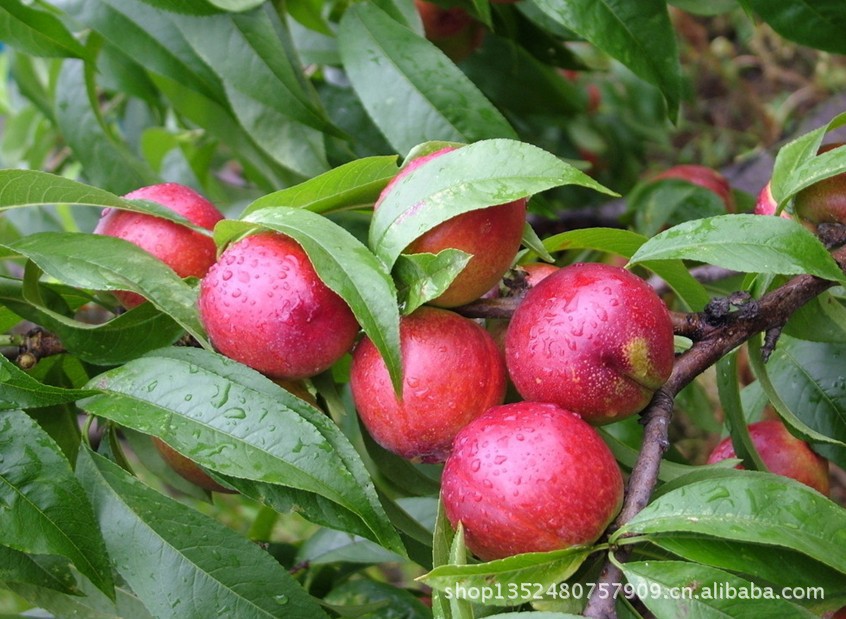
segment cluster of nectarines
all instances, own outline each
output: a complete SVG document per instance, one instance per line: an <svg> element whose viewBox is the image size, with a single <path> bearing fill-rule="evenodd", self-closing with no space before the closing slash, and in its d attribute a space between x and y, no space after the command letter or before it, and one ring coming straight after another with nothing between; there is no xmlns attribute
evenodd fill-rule
<svg viewBox="0 0 846 619"><path fill-rule="evenodd" d="M617 462L595 428L641 412L670 375L674 364L674 328L666 305L642 279L620 267L597 263L524 266L528 288L499 339L480 323L450 310L491 294L516 259L524 229L527 198L466 212L439 224L411 243L404 253L436 253L451 247L472 255L466 267L442 294L400 320L400 347L403 377L401 394L394 391L385 362L369 337L359 337L359 324L346 302L322 282L300 244L277 232L256 232L232 243L218 257L210 237L162 219L126 211L106 210L95 231L135 242L173 268L179 275L201 278L197 308L210 340L219 352L283 384L317 375L351 351L350 389L360 419L377 443L402 457L420 462L443 463L442 496L447 517L454 524L463 523L468 547L483 560L525 552L550 550L595 542L618 512L623 499L623 478ZM809 474L800 480L826 492L824 462L776 422L749 428L761 456L774 472L790 475L795 468L781 463L800 458ZM202 228L211 229L223 216L212 204L185 186L166 184L144 188L126 196L157 201ZM189 480L216 491L227 490L188 459L157 440L162 456ZM661 176L685 179L713 190L731 207L730 187L719 178L690 166ZM453 149L449 147L407 162L374 205L376 210L402 179ZM730 443L715 450L711 461L733 456ZM137 296L118 292L118 298L129 308L141 302ZM520 401L504 404L508 383L516 389Z"/></svg>

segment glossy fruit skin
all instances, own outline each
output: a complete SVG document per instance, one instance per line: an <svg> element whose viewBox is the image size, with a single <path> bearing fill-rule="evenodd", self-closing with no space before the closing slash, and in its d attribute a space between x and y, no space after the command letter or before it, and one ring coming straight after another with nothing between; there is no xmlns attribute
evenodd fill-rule
<svg viewBox="0 0 846 619"><path fill-rule="evenodd" d="M528 292L513 315L506 334L505 349L509 375L518 391L525 400L556 403L563 408L576 412L592 424L610 423L638 412L647 405L653 394L669 377L674 363L674 340L671 320L665 304L644 281L622 268L600 263L583 263L568 266L547 277Z"/></svg>
<svg viewBox="0 0 846 619"><path fill-rule="evenodd" d="M169 266L181 277L203 277L216 259L216 249L213 239L183 226L154 216L118 209L106 208L102 213L93 233L121 238L142 248ZM224 217L216 207L193 189L177 183L165 183L143 187L125 195L126 199L142 199L156 202L181 215L195 225L211 230ZM144 302L144 298L132 292L118 291L115 295L128 310Z"/></svg>
<svg viewBox="0 0 846 619"><path fill-rule="evenodd" d="M461 7L444 7L432 2L424 0L415 0L414 3L422 22L426 38L442 50L453 62L459 62L471 54L481 46L485 33L485 29L482 23L477 20Z"/></svg>
<svg viewBox="0 0 846 619"><path fill-rule="evenodd" d="M841 173L832 177L819 181L797 193L794 198L794 212L800 218L813 224L828 223L846 223L846 173ZM843 145L843 143L833 143L821 146L818 152L823 153Z"/></svg>
<svg viewBox="0 0 846 619"><path fill-rule="evenodd" d="M723 201L727 213L735 213L735 206L730 184L722 174L710 167L693 164L684 164L672 167L656 175L653 180L668 179L680 179L702 187L713 192Z"/></svg>
<svg viewBox="0 0 846 619"><path fill-rule="evenodd" d="M364 337L353 353L350 381L353 397L359 416L373 438L385 448L407 459L426 462L442 462L448 455L453 440L458 431L490 407L502 403L505 394L506 376L504 361L492 338L480 325L451 311L423 306L401 319L400 330L403 376L403 396L401 402L396 397L383 360L371 341Z"/></svg>
<svg viewBox="0 0 846 619"><path fill-rule="evenodd" d="M772 473L792 478L813 488L825 495L829 494L830 487L828 461L811 450L807 443L792 435L780 420L766 420L748 425L750 437L763 462ZM709 465L723 460L737 457L729 436L728 437L716 446L707 459ZM744 468L738 464L737 469Z"/></svg>
<svg viewBox="0 0 846 619"><path fill-rule="evenodd" d="M478 299L499 282L512 263L520 246L525 220L527 199L520 200L463 213L436 226L411 243L402 253L437 253L450 247L467 252L473 256L465 268L441 296L429 302L440 307L456 307ZM408 174L455 148L448 147L414 160L404 167L383 191L376 203L375 208L387 197L397 182ZM416 205L408 205L411 210Z"/></svg>
<svg viewBox="0 0 846 619"><path fill-rule="evenodd" d="M327 369L351 348L359 328L355 318L348 305L319 279L306 253L294 240L281 234L268 232L249 236L229 246L201 282L198 304L200 317L215 348L222 354L275 379L295 380L313 376Z"/></svg>
<svg viewBox="0 0 846 619"><path fill-rule="evenodd" d="M175 472L188 481L206 490L224 493L235 493L235 491L218 483L209 476L201 467L191 460L175 450L166 443L157 437L152 437L154 445L161 456L165 461Z"/></svg>
<svg viewBox="0 0 846 619"><path fill-rule="evenodd" d="M463 524L467 547L482 560L491 560L527 552L542 552L595 542L618 512L623 500L623 479L615 459L595 429L575 414L548 403L520 402L492 408L467 426L456 437L452 453L446 462L442 476L442 496L446 515L452 525Z"/></svg>

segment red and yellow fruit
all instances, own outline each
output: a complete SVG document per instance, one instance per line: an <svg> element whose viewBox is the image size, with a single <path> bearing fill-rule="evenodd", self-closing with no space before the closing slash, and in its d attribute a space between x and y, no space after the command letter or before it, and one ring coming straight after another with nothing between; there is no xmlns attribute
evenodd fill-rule
<svg viewBox="0 0 846 619"><path fill-rule="evenodd" d="M505 338L506 361L510 377L524 400L553 403L577 413L593 424L609 423L639 412L648 404L653 394L669 377L674 363L674 334L669 312L663 302L644 281L622 268L599 263L584 263L565 267L547 277L529 291L511 319Z"/></svg>

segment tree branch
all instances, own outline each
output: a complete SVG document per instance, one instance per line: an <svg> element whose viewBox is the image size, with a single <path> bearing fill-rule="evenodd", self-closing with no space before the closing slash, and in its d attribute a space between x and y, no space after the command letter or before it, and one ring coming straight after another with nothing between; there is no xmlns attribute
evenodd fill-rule
<svg viewBox="0 0 846 619"><path fill-rule="evenodd" d="M617 529L628 522L647 505L657 482L661 459L669 446L668 431L672 415L674 397L699 375L725 355L758 333L779 330L791 315L803 305L835 284L810 275L800 275L762 297L753 311L728 313L722 325L715 326L705 313L690 315L691 329L697 337L692 347L677 359L671 376L662 388L658 390L642 416L645 426L643 445L630 477L623 508L609 530ZM615 601L612 596L601 597L596 591L607 593L609 586L622 581L622 571L608 560L603 568L598 584L584 611L584 616L596 619L612 619L616 616ZM615 551L615 557L620 564L628 560L633 547L627 546ZM832 254L843 269L846 264L846 250L841 249ZM682 324L677 315L674 324Z"/></svg>

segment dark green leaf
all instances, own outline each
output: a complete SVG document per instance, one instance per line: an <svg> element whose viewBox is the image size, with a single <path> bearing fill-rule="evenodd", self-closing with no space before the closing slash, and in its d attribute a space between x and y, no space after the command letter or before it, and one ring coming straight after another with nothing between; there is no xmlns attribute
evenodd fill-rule
<svg viewBox="0 0 846 619"><path fill-rule="evenodd" d="M846 43L841 35L846 25L846 15L839 0L816 0L805 2L793 2L789 0L740 0L741 3L757 13L769 25L777 32L786 38L810 47L839 54L846 54Z"/></svg>
<svg viewBox="0 0 846 619"><path fill-rule="evenodd" d="M3 507L0 511L0 544L34 555L55 555L67 558L100 589L110 597L114 597L113 581L108 557L91 508L68 462L54 441L30 418L21 411L0 413L0 501Z"/></svg>
<svg viewBox="0 0 846 619"><path fill-rule="evenodd" d="M143 161L132 154L125 144L115 139L106 130L99 116L99 110L94 108L100 104L86 83L87 77L83 61L70 59L63 62L56 89L56 123L63 137L85 168L87 176L93 184L121 194L158 181L156 174Z"/></svg>
<svg viewBox="0 0 846 619"><path fill-rule="evenodd" d="M195 305L196 295L194 290L179 278L172 269L139 247L122 239L107 236L81 233L58 233L47 232L30 235L5 246L29 258L45 272L60 281L72 286L97 290L128 290L140 294L151 301L158 309L170 316L200 342L208 347Z"/></svg>
<svg viewBox="0 0 846 619"><path fill-rule="evenodd" d="M750 542L782 547L800 552L846 575L846 511L819 493L798 482L768 473L746 471L741 474L725 478L706 479L682 486L659 497L611 536L612 542L627 534L640 534L661 536L691 533L744 542Z"/></svg>
<svg viewBox="0 0 846 619"><path fill-rule="evenodd" d="M325 603L342 608L347 611L353 611L357 608L368 604L375 612L358 615L364 617L377 617L411 619L429 619L432 615L430 610L415 596L410 592L392 585L367 579L345 581L331 590L324 599Z"/></svg>
<svg viewBox="0 0 846 619"><path fill-rule="evenodd" d="M670 116L675 117L677 113L681 94L681 72L676 43L676 34L668 16L666 4L663 0L651 0L632 2L625 0L570 0L566 3L552 0L536 0L536 4L548 15L569 29L579 34L611 56L619 60L641 78L659 87L667 100Z"/></svg>
<svg viewBox="0 0 846 619"><path fill-rule="evenodd" d="M402 491L412 496L433 496L439 493L440 485L437 479L423 472L419 467L427 465L415 464L385 449L375 442L366 430L362 428L361 437L370 458L376 466L380 474Z"/></svg>
<svg viewBox="0 0 846 619"><path fill-rule="evenodd" d="M341 563L374 564L403 561L401 556L387 550L368 540L346 533L326 528L322 528L304 541L297 555L297 562L304 561L311 565Z"/></svg>
<svg viewBox="0 0 846 619"><path fill-rule="evenodd" d="M242 217L260 209L279 207L292 207L303 208L318 213L325 213L337 210L372 206L388 182L397 173L396 156L383 156L360 159L341 166L295 186L266 195L250 204L243 212Z"/></svg>
<svg viewBox="0 0 846 619"><path fill-rule="evenodd" d="M816 356L820 352L831 352L837 356L841 355L836 344L828 351L823 343L818 349L814 344L797 340L796 344L803 352L798 360L789 352L790 340L784 335L784 345L789 350L779 353L776 358L781 361L774 366L778 369L778 388L769 375L769 365L762 362L760 336L748 340L750 366L769 401L786 424L807 440L819 444L818 449L827 444L825 451L837 461L845 460L843 433L843 414L837 412L841 405L837 403L843 388L842 379L827 359ZM824 419L818 416L826 411L832 411L832 419ZM804 362L812 369L813 374L805 373ZM810 398L800 390L808 388L811 392ZM824 432L817 431L816 427L824 428Z"/></svg>
<svg viewBox="0 0 846 619"><path fill-rule="evenodd" d="M47 555L29 555L5 546L0 546L0 581L7 583L24 583L68 594L78 592L76 580L66 561L60 558Z"/></svg>
<svg viewBox="0 0 846 619"><path fill-rule="evenodd" d="M35 9L17 0L7 0L0 8L0 40L23 52L36 56L57 57L70 57L83 58L87 56L85 49L68 31L59 19L50 13Z"/></svg>
<svg viewBox="0 0 846 619"><path fill-rule="evenodd" d="M0 411L9 411L24 408L44 407L74 401L93 394L93 391L66 389L44 384L29 375L4 357L0 355Z"/></svg>
<svg viewBox="0 0 846 619"><path fill-rule="evenodd" d="M113 463L89 451L82 451L77 466L78 475L97 513L106 543L117 570L154 616L183 616L208 617L229 614L234 617L326 617L315 600L308 596L286 570L257 546L216 521L154 491Z"/></svg>
<svg viewBox="0 0 846 619"><path fill-rule="evenodd" d="M49 612L55 617L73 617L79 619L114 619L119 618L152 619L151 615L134 594L125 587L115 587L116 598L111 600L84 579L78 585L82 595L72 595L60 593L52 589L28 584L7 583L8 587L18 595L36 606Z"/></svg>
<svg viewBox="0 0 846 619"><path fill-rule="evenodd" d="M367 248L347 231L326 218L304 209L281 208L261 209L253 212L241 221L223 221L216 226L215 237L220 246L259 226L279 232L292 238L302 246L321 280L347 303L360 324L384 358L395 388L399 392L401 388L401 366L399 348L399 313L393 281L383 266Z"/></svg>
<svg viewBox="0 0 846 619"><path fill-rule="evenodd" d="M209 470L234 477L280 485L320 495L349 511L368 527L371 538L393 551L402 552L402 547L379 502L372 484L360 458L344 436L325 414L313 408L253 370L219 355L194 348L173 348L156 351L96 377L90 384L105 393L79 403L85 410L141 432L159 437L175 449Z"/></svg>
<svg viewBox="0 0 846 619"><path fill-rule="evenodd" d="M441 565L417 579L440 591L450 591L454 594L456 590L462 589L469 592L500 591L502 595L492 595L491 599L469 599L473 602L501 606L511 606L534 600L542 599L549 588L570 577L578 568L592 550L586 547L575 547L567 549L543 553L528 553L485 563L466 565Z"/></svg>
<svg viewBox="0 0 846 619"><path fill-rule="evenodd" d="M792 412L811 430L838 443L816 443L814 447L816 451L842 465L846 465L846 386L842 369L846 356L846 344L834 343L810 342L782 336L766 367L771 385L783 405ZM815 436L809 436L810 440L815 440ZM798 428L801 433L805 428Z"/></svg>
<svg viewBox="0 0 846 619"><path fill-rule="evenodd" d="M669 229L648 240L632 257L631 263L655 260L678 259L696 260L734 270L752 273L797 274L810 273L826 279L846 282L846 277L825 248L814 235L799 223L785 218L743 214L731 214L706 219L686 222Z"/></svg>
<svg viewBox="0 0 846 619"><path fill-rule="evenodd" d="M440 296L449 286L458 274L466 267L472 256L462 251L454 249L445 249L436 255L427 253L407 255L401 255L394 266L393 273L398 285L398 292L403 308L403 314L407 315L425 303Z"/></svg>
<svg viewBox="0 0 846 619"><path fill-rule="evenodd" d="M636 591L645 593L639 596L644 605L655 614L656 619L676 619L681 616L693 616L705 619L728 617L739 619L767 619L812 618L816 615L783 599L775 599L776 592L770 590L771 599L755 599L752 582L715 568L691 563L672 561L628 562L622 565L623 573ZM741 600L725 593L730 586L735 591L743 590Z"/></svg>
<svg viewBox="0 0 846 619"><path fill-rule="evenodd" d="M338 36L341 55L345 69L353 86L372 119L399 153L405 154L418 143L436 139L467 142L496 137L517 138L516 134L507 121L466 76L439 50L424 38L398 22L373 3L356 3L347 10L341 20Z"/></svg>
<svg viewBox="0 0 846 619"><path fill-rule="evenodd" d="M606 193L612 193L583 173L548 152L532 145L511 140L497 139L478 142L441 155L408 174L393 185L392 189L375 212L369 235L370 245L386 265L392 266L404 249L414 240L440 223L462 213L523 198L553 187L571 184L587 187Z"/></svg>
<svg viewBox="0 0 846 619"><path fill-rule="evenodd" d="M782 332L795 338L810 341L846 344L846 310L841 301L828 291L826 291L805 304L792 314Z"/></svg>

